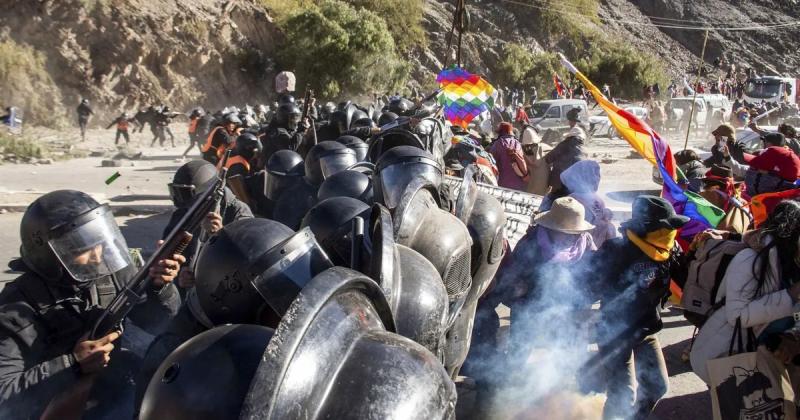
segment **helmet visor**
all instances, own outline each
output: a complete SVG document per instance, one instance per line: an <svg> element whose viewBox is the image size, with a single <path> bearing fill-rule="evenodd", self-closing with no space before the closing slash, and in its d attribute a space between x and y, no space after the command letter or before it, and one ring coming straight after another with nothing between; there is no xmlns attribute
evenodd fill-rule
<svg viewBox="0 0 800 420"><path fill-rule="evenodd" d="M176 207L188 207L191 203L194 196L196 192L196 189L194 185L168 183L168 187L170 196L172 200Z"/></svg>
<svg viewBox="0 0 800 420"><path fill-rule="evenodd" d="M63 265L74 279L83 282L94 280L116 272L131 264L131 259L126 242L117 225L110 210L107 206L103 206L91 212L96 215L84 223L74 222L69 225L70 230L49 241L49 245Z"/></svg>
<svg viewBox="0 0 800 420"><path fill-rule="evenodd" d="M350 153L346 154L338 154L322 157L320 160L320 165L323 176L326 179L336 173L343 171L357 163L357 159L354 153Z"/></svg>
<svg viewBox="0 0 800 420"><path fill-rule="evenodd" d="M398 206L408 184L413 180L420 178L427 180L437 187L441 184L442 174L440 170L435 166L423 163L413 162L411 163L400 163L389 166L381 170L379 175L384 203L388 208L393 209Z"/></svg>
<svg viewBox="0 0 800 420"><path fill-rule="evenodd" d="M270 250L251 267L250 272L252 284L267 303L277 314L281 315L285 313L300 291L318 274L333 266L327 255L316 241L309 228L304 228L281 244Z"/></svg>
<svg viewBox="0 0 800 420"><path fill-rule="evenodd" d="M277 201L282 193L296 183L301 177L299 176L295 176L283 175L267 172L266 176L264 193L268 200Z"/></svg>

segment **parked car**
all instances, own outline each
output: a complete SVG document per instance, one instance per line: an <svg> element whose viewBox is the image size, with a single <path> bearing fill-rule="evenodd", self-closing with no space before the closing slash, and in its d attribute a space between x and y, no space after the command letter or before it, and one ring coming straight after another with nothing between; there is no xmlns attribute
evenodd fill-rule
<svg viewBox="0 0 800 420"><path fill-rule="evenodd" d="M689 122L689 115L692 111L692 102L693 98L689 97L679 97L673 98L668 101L665 109L667 118L665 125L667 131L681 131L685 130ZM691 125L697 129L706 128L708 119L708 107L706 103L702 98L698 97L695 101L695 107Z"/></svg>
<svg viewBox="0 0 800 420"><path fill-rule="evenodd" d="M732 105L726 96L721 94L700 94L696 96L703 100L707 107L707 114L706 127L711 129L725 122L730 121L730 117L732 112Z"/></svg>
<svg viewBox="0 0 800 420"><path fill-rule="evenodd" d="M561 140L563 134L569 130L568 122L566 117L567 113L574 108L580 109L579 117L582 122L578 124L589 135L590 131L588 111L588 106L585 100L571 99L558 99L552 100L538 101L532 105L530 119L531 125L537 127L538 131L542 134L542 138L545 143L556 143Z"/></svg>
<svg viewBox="0 0 800 420"><path fill-rule="evenodd" d="M592 136L614 138L618 137L618 134L616 130L610 122L607 116L602 115L600 116L593 116L589 118L590 130ZM649 117L647 108L630 106L622 108L645 122Z"/></svg>

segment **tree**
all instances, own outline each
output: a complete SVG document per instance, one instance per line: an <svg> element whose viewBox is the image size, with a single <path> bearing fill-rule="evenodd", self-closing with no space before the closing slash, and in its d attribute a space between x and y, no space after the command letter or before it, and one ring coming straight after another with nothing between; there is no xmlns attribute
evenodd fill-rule
<svg viewBox="0 0 800 420"><path fill-rule="evenodd" d="M361 94L391 90L404 83L408 74L407 67L398 56L395 44L384 20L374 13L364 9L357 9L342 1L328 0L318 6L303 10L289 17L282 25L287 41L278 50L277 56L280 68L294 71L301 86L307 82L324 96L334 97L340 94Z"/></svg>

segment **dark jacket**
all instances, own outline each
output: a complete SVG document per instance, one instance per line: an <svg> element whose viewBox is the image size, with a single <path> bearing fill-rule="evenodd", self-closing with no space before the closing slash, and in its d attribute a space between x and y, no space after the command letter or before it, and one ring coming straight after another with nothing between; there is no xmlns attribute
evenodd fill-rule
<svg viewBox="0 0 800 420"><path fill-rule="evenodd" d="M253 218L254 216L248 205L237 199L233 193L226 187L224 196L220 204L221 211L220 212L223 219L223 226L227 225L237 220L245 218ZM200 235L201 228L198 228L196 232L192 232L193 238L189 245L183 253L187 260L184 266L193 267L193 258ZM178 208L172 214L169 221L162 234L162 239L167 237L175 226L187 212L189 208Z"/></svg>
<svg viewBox="0 0 800 420"><path fill-rule="evenodd" d="M89 105L84 104L80 104L77 108L78 118L81 120L88 120L89 116L93 114L93 111Z"/></svg>
<svg viewBox="0 0 800 420"><path fill-rule="evenodd" d="M621 237L606 241L594 255L589 266L592 270L586 275L596 296L601 300L601 319L598 329L598 345L605 346L629 345L661 330L663 325L660 316L660 305L669 295L669 285L671 277L682 285L686 276L686 266L683 254L677 245L668 261L658 262L651 259L626 237Z"/></svg>
<svg viewBox="0 0 800 420"><path fill-rule="evenodd" d="M267 131L266 136L262 138L263 152L263 161L267 162L273 153L282 150L289 150L298 152L304 141L304 132L301 130L291 131L282 127L273 127Z"/></svg>
<svg viewBox="0 0 800 420"><path fill-rule="evenodd" d="M568 137L556 145L554 149L545 156L545 161L553 166L550 174L549 183L555 190L561 187L560 175L565 170L578 161L588 158L584 146L584 141L578 137Z"/></svg>
<svg viewBox="0 0 800 420"><path fill-rule="evenodd" d="M80 337L89 331L97 314L135 274L135 268L131 265L112 276L96 281L94 286L84 289L53 287L46 280L30 272L22 275L6 286L0 295L0 418L38 418L49 402L57 395L76 383L80 376L77 364L72 352ZM152 334L158 334L166 321L177 314L180 304L180 298L175 286L170 283L159 290L150 289L145 298L129 315L129 320Z"/></svg>

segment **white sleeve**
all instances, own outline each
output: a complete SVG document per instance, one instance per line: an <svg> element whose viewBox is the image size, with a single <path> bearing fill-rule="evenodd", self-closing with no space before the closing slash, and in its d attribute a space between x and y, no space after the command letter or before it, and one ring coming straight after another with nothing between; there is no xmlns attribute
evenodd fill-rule
<svg viewBox="0 0 800 420"><path fill-rule="evenodd" d="M726 271L724 278L726 290L726 301L725 308L727 320L731 325L735 325L736 319L741 317L741 324L743 328L756 327L792 315L793 302L787 290L776 284L774 279L769 278L766 288L771 291L755 299L753 297L758 286L752 269L756 253L753 249L745 249L734 257Z"/></svg>

